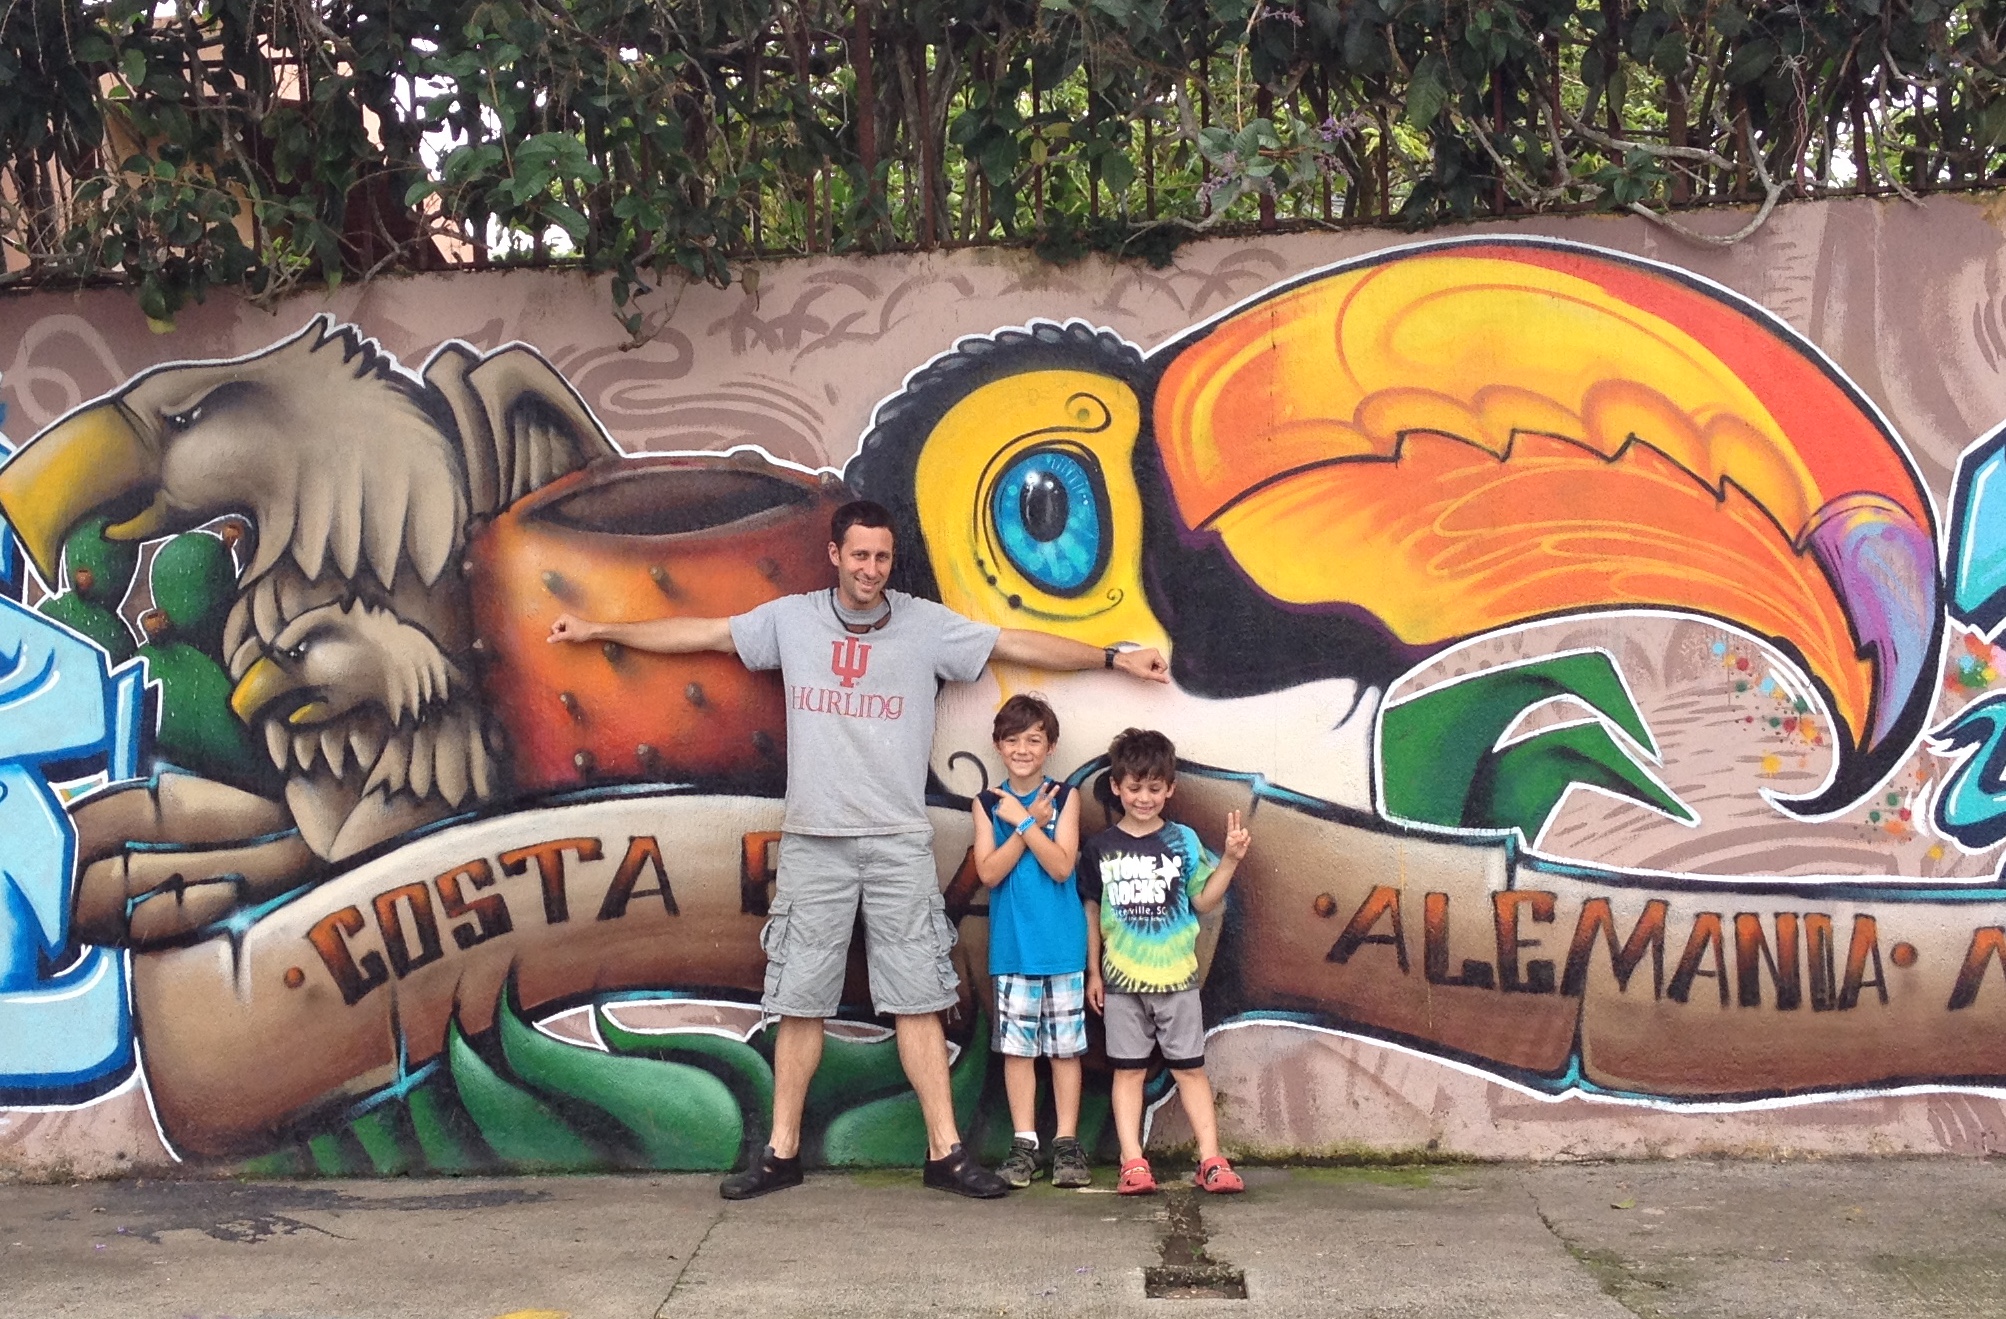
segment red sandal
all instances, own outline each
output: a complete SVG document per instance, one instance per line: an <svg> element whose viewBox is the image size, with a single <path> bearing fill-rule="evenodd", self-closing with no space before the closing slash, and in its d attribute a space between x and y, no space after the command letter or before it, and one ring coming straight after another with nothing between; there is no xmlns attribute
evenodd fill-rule
<svg viewBox="0 0 2006 1319"><path fill-rule="evenodd" d="M1120 1166L1120 1175L1116 1193L1121 1195L1141 1195L1154 1193L1158 1188L1148 1161L1143 1157L1123 1162Z"/></svg>
<svg viewBox="0 0 2006 1319"><path fill-rule="evenodd" d="M1245 1188L1244 1181L1233 1169L1227 1159L1222 1156L1214 1156L1201 1162L1196 1171L1194 1181L1198 1188L1208 1193L1219 1194L1241 1193Z"/></svg>

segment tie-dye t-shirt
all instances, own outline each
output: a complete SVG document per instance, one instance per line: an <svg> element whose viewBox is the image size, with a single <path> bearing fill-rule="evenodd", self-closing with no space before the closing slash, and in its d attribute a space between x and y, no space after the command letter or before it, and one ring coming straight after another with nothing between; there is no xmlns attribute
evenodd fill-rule
<svg viewBox="0 0 2006 1319"><path fill-rule="evenodd" d="M1216 867L1216 859L1206 852L1193 830L1181 824L1166 821L1154 832L1138 838L1113 825L1083 842L1075 870L1081 900L1100 903L1103 974L1108 991L1126 993L1162 993L1195 988L1198 968L1196 946L1199 924L1192 902Z"/></svg>

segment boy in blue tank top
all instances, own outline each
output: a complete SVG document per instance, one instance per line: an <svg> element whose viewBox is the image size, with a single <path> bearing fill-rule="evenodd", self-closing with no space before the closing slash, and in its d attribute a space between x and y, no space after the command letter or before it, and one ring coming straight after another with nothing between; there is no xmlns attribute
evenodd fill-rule
<svg viewBox="0 0 2006 1319"><path fill-rule="evenodd" d="M1044 766L1059 737L1058 719L1047 703L1035 696L1017 695L1003 703L995 718L991 733L1008 775L1003 787L981 793L972 804L976 872L989 891L989 962L996 998L992 1047L1003 1056L1006 1090L1014 1128L1013 1150L997 1170L1012 1187L1028 1186L1038 1171L1039 1139L1035 1122L1036 1058L1049 1057L1057 1128L1052 1152L1051 1181L1057 1187L1081 1187L1091 1182L1087 1159L1077 1135L1081 1088L1081 1057L1086 1051L1085 1015L1086 921L1073 873L1079 842L1078 803L1068 786L1044 776Z"/></svg>

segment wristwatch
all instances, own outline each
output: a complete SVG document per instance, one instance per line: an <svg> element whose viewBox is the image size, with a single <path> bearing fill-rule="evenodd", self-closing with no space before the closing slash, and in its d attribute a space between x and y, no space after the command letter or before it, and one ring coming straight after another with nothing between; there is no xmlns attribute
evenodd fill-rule
<svg viewBox="0 0 2006 1319"><path fill-rule="evenodd" d="M1104 668L1111 670L1115 667L1116 658L1122 648L1118 645L1110 645L1103 648L1104 658Z"/></svg>
<svg viewBox="0 0 2006 1319"><path fill-rule="evenodd" d="M1034 818L1027 816L1016 828L1014 832L1020 836L1025 834L1035 826L1036 822Z"/></svg>

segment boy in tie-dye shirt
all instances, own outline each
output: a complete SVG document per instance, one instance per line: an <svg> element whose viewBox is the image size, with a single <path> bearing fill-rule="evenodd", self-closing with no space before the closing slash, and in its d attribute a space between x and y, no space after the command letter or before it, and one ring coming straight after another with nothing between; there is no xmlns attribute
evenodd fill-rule
<svg viewBox="0 0 2006 1319"><path fill-rule="evenodd" d="M1180 1100L1200 1147L1196 1185L1214 1194L1243 1190L1242 1181L1219 1151L1212 1092L1204 1070L1204 1028L1198 990L1198 916L1219 906L1251 841L1237 810L1228 814L1223 858L1212 858L1189 827L1162 819L1163 808L1175 791L1175 748L1162 733L1129 728L1110 745L1108 779L1123 810L1119 821L1082 843L1075 874L1088 921L1087 1002L1105 1016L1107 1057L1115 1072L1111 1102L1121 1148L1120 1194L1144 1194L1157 1188L1141 1146L1144 1081L1152 1052L1159 1052L1175 1078Z"/></svg>

